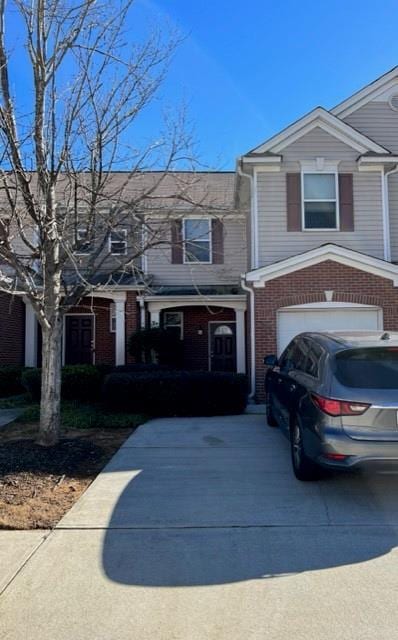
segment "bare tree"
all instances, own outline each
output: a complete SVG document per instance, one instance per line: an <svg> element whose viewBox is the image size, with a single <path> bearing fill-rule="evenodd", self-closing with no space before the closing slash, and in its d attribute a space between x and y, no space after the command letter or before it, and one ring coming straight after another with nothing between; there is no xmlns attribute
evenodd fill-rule
<svg viewBox="0 0 398 640"><path fill-rule="evenodd" d="M42 386L39 443L52 446L58 439L60 420L61 354L63 314L94 289L116 281L122 274L139 272L139 259L149 248L170 241L156 218L161 214L162 221L179 207L201 207L200 199L194 203L191 193L192 180L176 179L166 198L161 195L161 184L182 161L187 167L192 164L191 141L182 116L165 122L163 133L146 144L133 144L134 126L157 94L179 40L177 35L156 30L134 44L125 28L132 0L101 4L94 0L9 0L0 0L0 232L0 291L25 295L32 305L42 330ZM31 70L32 86L22 96L14 94L12 55L15 33L23 38L27 68ZM110 259L107 248L111 233L118 242L117 228L121 226L130 230L128 252ZM145 172L155 167L163 169L148 180ZM13 34L6 36L6 25L13 19ZM115 175L115 170L128 166L128 170Z"/></svg>

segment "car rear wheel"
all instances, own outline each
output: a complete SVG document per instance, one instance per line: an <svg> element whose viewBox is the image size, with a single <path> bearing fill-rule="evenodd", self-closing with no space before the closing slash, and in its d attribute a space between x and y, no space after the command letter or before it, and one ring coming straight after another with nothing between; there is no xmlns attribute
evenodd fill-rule
<svg viewBox="0 0 398 640"><path fill-rule="evenodd" d="M305 453L303 441L302 430L298 422L296 420L292 426L290 434L292 463L295 476L301 481L311 481L319 478L319 467L308 458Z"/></svg>
<svg viewBox="0 0 398 640"><path fill-rule="evenodd" d="M272 405L271 394L267 393L266 396L266 417L268 426L273 427L279 426L274 416L273 411Z"/></svg>

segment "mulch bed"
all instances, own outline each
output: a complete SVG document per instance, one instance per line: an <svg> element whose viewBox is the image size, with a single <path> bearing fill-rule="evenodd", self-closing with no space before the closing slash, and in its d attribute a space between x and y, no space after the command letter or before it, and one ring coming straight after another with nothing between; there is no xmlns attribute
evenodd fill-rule
<svg viewBox="0 0 398 640"><path fill-rule="evenodd" d="M112 456L134 429L91 429L86 431L78 430L64 432L60 441L56 446L49 448L38 446L35 442L37 424L18 424L14 423L0 429L0 529L52 529L73 505L98 474Z"/></svg>

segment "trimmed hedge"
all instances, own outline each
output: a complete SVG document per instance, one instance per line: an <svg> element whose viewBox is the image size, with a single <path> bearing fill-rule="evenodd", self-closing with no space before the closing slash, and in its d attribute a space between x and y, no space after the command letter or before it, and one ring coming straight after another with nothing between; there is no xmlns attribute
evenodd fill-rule
<svg viewBox="0 0 398 640"><path fill-rule="evenodd" d="M247 402L247 377L241 374L208 372L160 371L143 373L112 373L104 381L102 397L108 409L114 411L128 411L132 413L142 413L153 416L202 416L239 414L244 410Z"/></svg>
<svg viewBox="0 0 398 640"><path fill-rule="evenodd" d="M152 372L167 371L174 370L174 368L167 365L163 365L156 363L132 363L130 364L114 366L108 373L133 373L131 374Z"/></svg>
<svg viewBox="0 0 398 640"><path fill-rule="evenodd" d="M97 367L93 365L68 365L63 367L61 375L62 379L62 389L61 393L63 399L71 400L90 401L99 399L101 392L101 388L105 375L109 372L110 368L101 366ZM22 376L22 382L25 388L30 394L34 400L39 401L41 394L41 369L30 368L25 370Z"/></svg>
<svg viewBox="0 0 398 640"><path fill-rule="evenodd" d="M23 386L21 381L21 377L25 367L17 366L0 366L0 397L5 397L20 394L24 392Z"/></svg>

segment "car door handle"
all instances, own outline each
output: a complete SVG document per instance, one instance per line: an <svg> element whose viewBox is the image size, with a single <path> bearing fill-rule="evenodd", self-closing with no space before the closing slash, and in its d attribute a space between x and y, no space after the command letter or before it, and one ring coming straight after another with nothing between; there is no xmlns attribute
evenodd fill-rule
<svg viewBox="0 0 398 640"><path fill-rule="evenodd" d="M289 389L291 392L295 391L297 387L296 384L294 384L292 383L289 388Z"/></svg>

